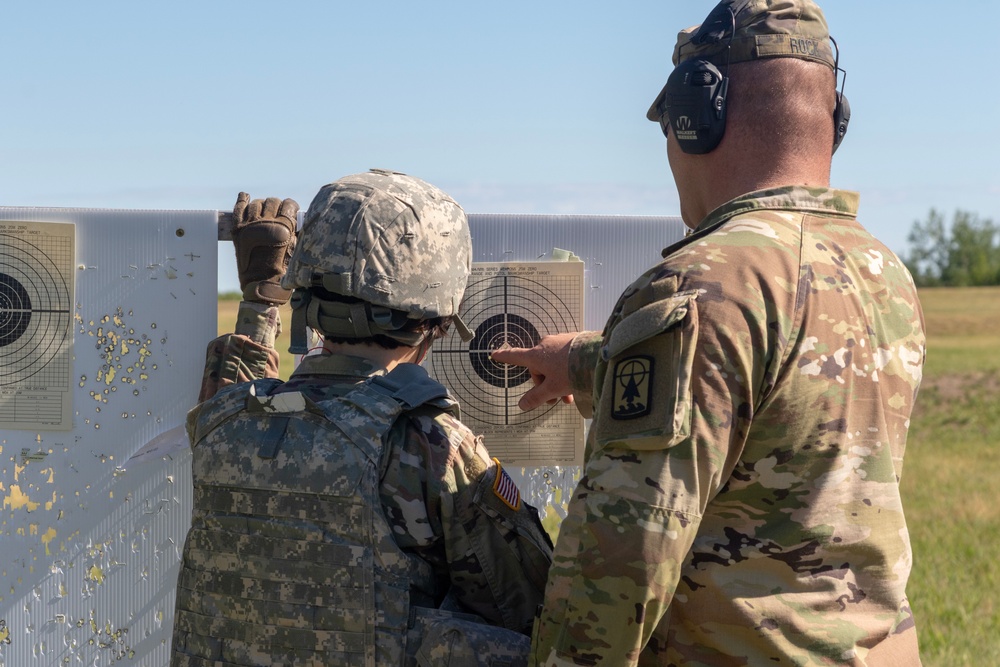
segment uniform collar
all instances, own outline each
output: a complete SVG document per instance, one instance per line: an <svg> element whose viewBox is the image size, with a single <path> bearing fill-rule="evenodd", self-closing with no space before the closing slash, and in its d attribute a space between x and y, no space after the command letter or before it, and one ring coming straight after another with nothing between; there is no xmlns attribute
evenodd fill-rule
<svg viewBox="0 0 1000 667"><path fill-rule="evenodd" d="M816 213L826 216L836 216L855 219L859 204L859 193L825 187L783 186L759 190L739 196L713 210L682 240L664 249L661 254L665 257L682 247L704 236L735 216L759 210L789 210Z"/></svg>
<svg viewBox="0 0 1000 667"><path fill-rule="evenodd" d="M852 218L856 216L859 203L859 196L857 192L821 187L783 186L775 188L763 189L740 196L720 206L708 214L694 231L698 233L713 228L737 215L757 210L792 209L803 212L814 212L826 215L838 215Z"/></svg>
<svg viewBox="0 0 1000 667"><path fill-rule="evenodd" d="M375 375L382 375L386 372L384 368L363 357L340 354L317 354L303 357L292 374L292 378L304 376L343 376L361 379Z"/></svg>

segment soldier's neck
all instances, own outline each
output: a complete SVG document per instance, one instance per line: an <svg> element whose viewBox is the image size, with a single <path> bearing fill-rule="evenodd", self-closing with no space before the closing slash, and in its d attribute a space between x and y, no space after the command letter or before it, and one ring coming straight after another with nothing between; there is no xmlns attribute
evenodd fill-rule
<svg viewBox="0 0 1000 667"><path fill-rule="evenodd" d="M363 358L380 367L390 370L400 363L416 363L419 352L417 348L403 346L393 349L389 349L368 343L355 344L339 343L333 343L325 341L323 347L325 353L346 355Z"/></svg>

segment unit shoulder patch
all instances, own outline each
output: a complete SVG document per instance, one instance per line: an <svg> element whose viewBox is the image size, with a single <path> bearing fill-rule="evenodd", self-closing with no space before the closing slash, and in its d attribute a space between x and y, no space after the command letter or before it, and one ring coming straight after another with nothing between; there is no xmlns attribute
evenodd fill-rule
<svg viewBox="0 0 1000 667"><path fill-rule="evenodd" d="M648 355L635 355L620 360L614 365L613 380L613 399L611 403L611 418L617 420L627 420L639 418L649 414L652 409L654 358Z"/></svg>

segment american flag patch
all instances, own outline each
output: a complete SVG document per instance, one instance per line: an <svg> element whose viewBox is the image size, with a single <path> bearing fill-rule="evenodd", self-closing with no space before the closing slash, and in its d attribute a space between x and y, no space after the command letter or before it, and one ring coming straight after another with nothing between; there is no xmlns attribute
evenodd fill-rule
<svg viewBox="0 0 1000 667"><path fill-rule="evenodd" d="M493 487L494 494L513 510L519 510L521 501L519 491L515 483L502 467L498 460L494 458L496 464L498 469L496 478Z"/></svg>

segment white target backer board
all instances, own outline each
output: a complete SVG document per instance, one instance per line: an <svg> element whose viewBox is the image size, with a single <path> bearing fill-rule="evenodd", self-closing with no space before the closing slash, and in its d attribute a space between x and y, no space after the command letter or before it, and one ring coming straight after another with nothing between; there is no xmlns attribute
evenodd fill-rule
<svg viewBox="0 0 1000 667"><path fill-rule="evenodd" d="M174 594L182 547L191 515L190 458L183 426L186 413L197 401L206 345L216 335L218 216L216 211L182 212L0 207L0 532L0 667L131 664L158 667L168 665Z"/></svg>
<svg viewBox="0 0 1000 667"><path fill-rule="evenodd" d="M63 418L16 415L0 424L0 667L76 664L167 667L176 579L191 512L190 456L183 427L186 411L197 401L206 344L216 336L218 215L216 211L121 211L0 207L4 244L0 254L0 273L15 278L0 288L0 335L8 348L26 337L57 338L67 314L62 298L68 295L71 319L61 361L46 360L45 395L61 385L68 365L69 431ZM477 312L469 311L470 327L484 330L481 341L449 353L433 353L443 366L450 353L456 370L440 371L463 405L463 418L500 447L506 430L517 433L538 418L519 414L516 403L525 384L492 376L485 348L530 341L532 336L577 329L601 329L622 289L660 259L660 249L683 237L683 226L677 218L612 216L469 215L476 268L468 295L485 297ZM580 471L548 434L521 454L514 436L509 455L534 464L507 468L518 480L523 496L541 510L547 528L556 529ZM72 239L57 242L74 249L45 247L44 258L31 259L23 237L66 238L71 228ZM23 370L0 393L34 392L39 379ZM477 359L485 366L465 374L452 382L447 375ZM574 422L572 440L577 443L579 418L570 406L563 406ZM565 252L577 255L580 261L554 262ZM34 359L26 348L14 348L18 359ZM524 296L528 287L546 298Z"/></svg>

